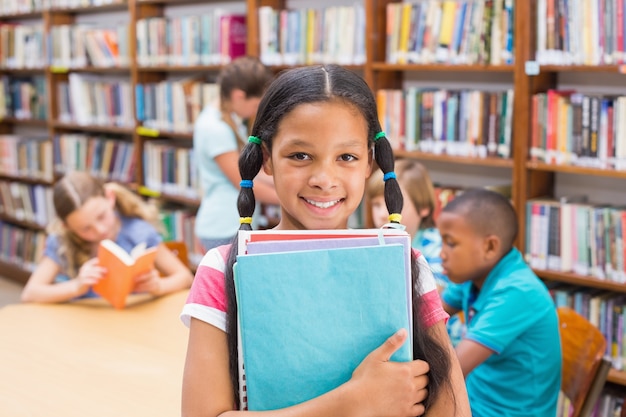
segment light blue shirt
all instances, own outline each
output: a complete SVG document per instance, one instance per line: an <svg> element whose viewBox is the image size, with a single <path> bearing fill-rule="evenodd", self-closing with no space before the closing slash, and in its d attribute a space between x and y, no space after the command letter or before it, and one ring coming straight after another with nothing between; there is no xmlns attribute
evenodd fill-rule
<svg viewBox="0 0 626 417"><path fill-rule="evenodd" d="M199 238L208 239L220 239L233 237L239 227L239 217L237 209L237 200L239 191L232 183L220 168L214 159L219 155L229 152L238 152L237 138L229 125L223 121L221 113L218 109L206 106L198 117L194 125L193 145L202 191L202 201L196 217L195 226L195 233Z"/></svg>
<svg viewBox="0 0 626 417"><path fill-rule="evenodd" d="M561 350L558 320L555 307L547 289L527 265L517 249L513 249L491 270L479 292L471 282L448 287L441 298L453 308L463 309L467 322L466 337L496 352L467 376L466 383L473 417L554 417L561 383Z"/></svg>

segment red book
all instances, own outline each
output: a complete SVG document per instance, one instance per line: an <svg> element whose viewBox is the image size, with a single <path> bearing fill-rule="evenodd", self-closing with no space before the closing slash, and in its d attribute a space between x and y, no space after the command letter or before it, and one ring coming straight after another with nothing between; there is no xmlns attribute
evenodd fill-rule
<svg viewBox="0 0 626 417"><path fill-rule="evenodd" d="M225 15L220 17L220 26L221 30L220 37L220 53L222 61L222 64L226 64L238 57L246 54L247 36L247 32L246 15Z"/></svg>

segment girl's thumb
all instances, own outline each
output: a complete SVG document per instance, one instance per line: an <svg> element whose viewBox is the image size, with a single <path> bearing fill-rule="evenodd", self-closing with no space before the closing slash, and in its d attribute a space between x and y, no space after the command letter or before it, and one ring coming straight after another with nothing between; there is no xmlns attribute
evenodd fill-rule
<svg viewBox="0 0 626 417"><path fill-rule="evenodd" d="M407 333L406 329L402 328L395 333L391 336L378 348L373 352L372 352L375 359L385 362L389 360L394 353L402 346L405 341L407 337Z"/></svg>

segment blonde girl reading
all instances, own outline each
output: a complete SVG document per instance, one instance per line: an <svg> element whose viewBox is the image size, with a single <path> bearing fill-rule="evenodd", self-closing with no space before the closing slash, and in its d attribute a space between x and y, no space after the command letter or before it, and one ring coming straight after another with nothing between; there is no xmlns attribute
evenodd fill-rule
<svg viewBox="0 0 626 417"><path fill-rule="evenodd" d="M116 183L105 183L87 173L75 171L67 174L54 185L53 200L57 218L51 226L46 242L43 257L28 281L21 295L22 302L58 303L95 295L90 289L103 275L105 271L95 256L98 245L103 239L111 239L127 251L144 241L148 247L158 246L154 270L136 277L134 291L158 296L190 287L192 279L191 271L162 242L157 230L158 212L129 190Z"/></svg>
<svg viewBox="0 0 626 417"><path fill-rule="evenodd" d="M389 143L381 131L374 98L367 84L355 73L335 65L294 68L281 74L270 86L261 101L249 143L243 148L239 163L242 182L238 202L241 230L249 230L255 203L252 181L261 169L273 177L282 212L278 230L346 229L349 217L360 204L373 163L373 157L385 173L387 201L391 222L399 222L403 197L393 172L393 154ZM400 329L366 357L354 371L350 380L331 391L309 401L279 410L263 412L265 416L378 416L417 416L425 413L430 416L469 416L469 407L462 374L445 329L446 314L443 310L434 280L421 256L413 252L414 301L413 362L389 362L390 357L408 337L406 329ZM252 411L239 411L236 316L232 266L237 252L236 245L224 245L207 252L199 267L181 318L190 328L187 356L183 379L182 416L213 416L258 415Z"/></svg>

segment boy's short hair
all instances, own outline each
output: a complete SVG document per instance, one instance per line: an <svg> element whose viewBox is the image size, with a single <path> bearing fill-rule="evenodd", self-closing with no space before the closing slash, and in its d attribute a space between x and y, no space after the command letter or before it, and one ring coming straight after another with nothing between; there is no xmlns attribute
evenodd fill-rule
<svg viewBox="0 0 626 417"><path fill-rule="evenodd" d="M484 188L475 188L466 190L456 197L443 208L443 212L453 213L462 215L476 232L483 235L497 235L500 239L502 243L504 253L508 253L512 249L514 240L517 236L518 230L518 225L516 213L509 200L501 194Z"/></svg>

